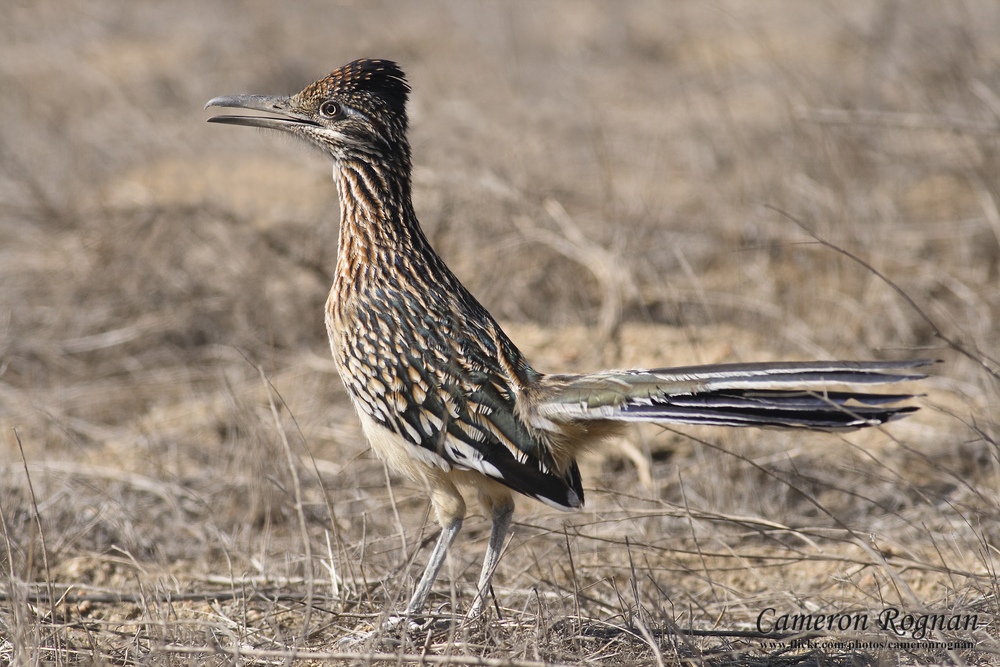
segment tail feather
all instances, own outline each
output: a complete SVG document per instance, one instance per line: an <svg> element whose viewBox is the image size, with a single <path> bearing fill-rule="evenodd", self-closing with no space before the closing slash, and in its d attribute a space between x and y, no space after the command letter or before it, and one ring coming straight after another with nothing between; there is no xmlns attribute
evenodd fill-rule
<svg viewBox="0 0 1000 667"><path fill-rule="evenodd" d="M926 375L912 370L932 363L927 360L908 360L897 362L803 362L736 364L645 370L613 371L577 376L548 376L549 389L539 410L540 416L553 421L597 421L646 422L817 429L850 429L880 424L916 411L916 407L896 404L914 398L911 394L858 392L827 389L832 385L865 385L894 383L921 379Z"/></svg>
<svg viewBox="0 0 1000 667"><path fill-rule="evenodd" d="M635 377L639 382L648 381L659 383L683 382L700 383L712 389L823 384L880 384L923 379L927 374L907 371L935 363L931 360L905 360L901 361L880 361L790 362L725 364L626 371L609 371L581 377Z"/></svg>
<svg viewBox="0 0 1000 667"><path fill-rule="evenodd" d="M859 428L882 423L898 418L917 409L911 406L887 406L886 404L907 400L911 395L899 394L886 395L843 392L837 394L799 393L759 391L755 392L721 392L701 395L666 397L663 402L637 403L627 404L614 411L611 419L622 421L644 421L725 426L748 426L817 429Z"/></svg>

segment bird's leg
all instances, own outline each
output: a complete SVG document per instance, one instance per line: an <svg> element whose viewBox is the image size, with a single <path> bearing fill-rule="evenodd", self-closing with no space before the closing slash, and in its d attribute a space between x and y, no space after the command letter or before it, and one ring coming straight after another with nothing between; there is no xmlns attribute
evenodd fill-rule
<svg viewBox="0 0 1000 667"><path fill-rule="evenodd" d="M455 517L442 530L422 576L417 585L406 609L408 615L416 614L423 608L432 586L443 565L449 549L462 527L463 517Z"/></svg>
<svg viewBox="0 0 1000 667"><path fill-rule="evenodd" d="M377 628L369 632L361 632L346 636L339 643L344 646L360 646L383 631L395 634L407 628L411 631L425 629L426 625L412 620L423 608L435 580L446 558L449 548L460 531L463 523L463 516L454 516L447 526L443 527L426 567L406 608L404 615L400 616L392 615L386 618L381 630Z"/></svg>
<svg viewBox="0 0 1000 667"><path fill-rule="evenodd" d="M443 565L449 549L462 527L466 508L465 502L455 485L448 479L443 471L426 470L423 476L429 488L432 503L442 530L425 569L405 610L408 615L416 614L423 608L431 588Z"/></svg>
<svg viewBox="0 0 1000 667"><path fill-rule="evenodd" d="M493 574L498 563L514 510L513 499L508 492L501 500L489 499L493 501L482 500L484 505L491 504L490 508L492 516L492 528L477 588L477 594L474 602L468 614L469 619L477 617L482 613L485 600L489 590Z"/></svg>

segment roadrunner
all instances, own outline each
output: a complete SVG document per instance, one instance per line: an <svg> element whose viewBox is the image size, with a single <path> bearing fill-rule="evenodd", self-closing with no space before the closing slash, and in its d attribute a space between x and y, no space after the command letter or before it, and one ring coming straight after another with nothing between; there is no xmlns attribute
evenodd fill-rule
<svg viewBox="0 0 1000 667"><path fill-rule="evenodd" d="M410 89L400 68L391 61L363 59L349 63L290 97L239 95L213 98L206 106L265 112L270 115L220 115L208 121L284 131L305 140L330 155L340 200L340 236L335 278L326 306L325 319L334 358L372 448L395 471L427 487L442 531L407 606L407 613L420 612L463 521L467 507L458 487L472 487L493 524L470 616L480 613L511 521L515 491L564 511L583 506L584 491L576 458L630 422L642 422L820 429L853 429L881 424L917 409L899 404L911 395L848 391L845 386L897 382L925 377L913 371L926 361L760 363L607 371L578 375L541 373L533 369L489 313L463 285L432 248L417 221L411 201L411 156L407 136L406 103Z"/></svg>

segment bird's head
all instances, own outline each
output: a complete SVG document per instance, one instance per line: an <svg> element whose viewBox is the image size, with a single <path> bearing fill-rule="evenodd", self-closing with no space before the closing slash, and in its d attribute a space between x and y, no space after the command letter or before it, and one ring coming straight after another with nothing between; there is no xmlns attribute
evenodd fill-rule
<svg viewBox="0 0 1000 667"><path fill-rule="evenodd" d="M387 60L361 59L344 65L291 97L246 94L217 97L209 101L205 106L243 109L271 114L267 116L241 115L223 115L210 118L209 122L250 126L284 131L302 138L331 155L336 162L364 160L396 165L409 172L410 157L406 134L407 125L406 104L410 89L402 71L396 63Z"/></svg>

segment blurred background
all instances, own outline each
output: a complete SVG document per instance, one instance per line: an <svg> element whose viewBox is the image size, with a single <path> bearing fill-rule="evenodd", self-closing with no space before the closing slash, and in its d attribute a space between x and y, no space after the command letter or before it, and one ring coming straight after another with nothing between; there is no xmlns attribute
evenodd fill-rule
<svg viewBox="0 0 1000 667"><path fill-rule="evenodd" d="M621 601L602 585L631 576L607 561L626 533L649 548L647 565L685 614L677 623L739 625L774 598L818 607L877 604L904 561L917 570L904 597L915 604L996 604L990 582L998 542L997 359L1000 342L1000 4L993 2L617 2L589 0L490 2L132 2L8 1L0 34L0 494L6 545L0 552L8 594L27 604L36 583L186 590L247 576L291 586L317 571L320 546L341 578L337 608L377 610L406 594L427 553L414 551L434 534L421 490L401 484L389 495L381 463L372 460L329 356L322 315L336 257L338 205L327 158L281 136L207 124L206 100L224 93L290 94L355 57L382 57L399 61L414 88L409 106L417 214L438 251L541 371L778 359L931 357L945 360L923 384L920 414L883 431L857 436L638 430L587 463L589 512L569 517L522 502L510 550L498 574L515 606L531 605L515 595L541 582L567 608L575 585L560 564L569 524L592 615L609 616ZM736 514L819 532L850 530L818 551L838 556L795 560L805 542L747 535ZM471 586L488 526L477 516L456 545L454 577ZM38 616L11 612L2 618L15 645L47 645ZM86 612L99 628L162 616L147 602L135 613L112 606ZM786 559L783 568L745 571L761 553ZM817 242L802 227L873 266L887 278ZM874 564L853 539L868 534L884 560ZM658 610L666 595L650 583L644 601ZM719 561L690 557L709 542ZM861 559L855 571L839 546Z"/></svg>

